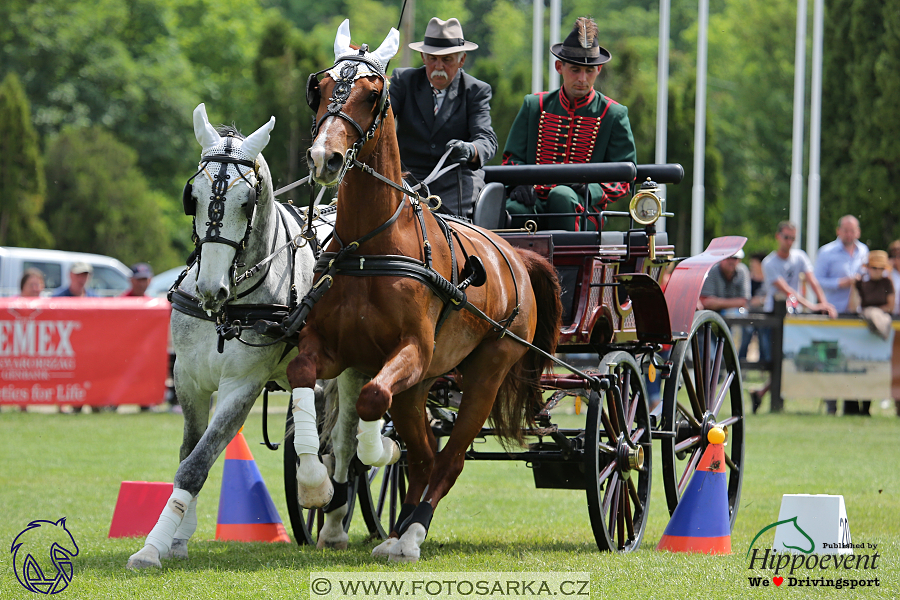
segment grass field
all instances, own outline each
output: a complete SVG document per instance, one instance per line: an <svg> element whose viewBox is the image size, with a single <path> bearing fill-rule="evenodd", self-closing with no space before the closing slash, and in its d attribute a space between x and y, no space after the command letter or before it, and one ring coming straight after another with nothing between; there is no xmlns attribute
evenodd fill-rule
<svg viewBox="0 0 900 600"><path fill-rule="evenodd" d="M171 481L176 467L183 418L167 413L62 415L4 411L0 416L0 541L6 549L0 553L0 599L34 597L17 583L8 546L30 520L65 518L80 550L71 584L57 598L201 598L309 598L310 571L447 572L590 572L592 598L768 598L773 597L900 598L900 419L881 409L871 418L824 416L818 405L787 402L787 413L748 415L745 477L731 556L678 555L654 551L668 521L659 464L656 460L649 522L640 551L626 555L598 553L592 536L583 491L537 490L525 465L513 463L471 463L437 511L419 564L393 566L372 560L360 517L354 521L349 552L320 551L288 545L213 542L223 461L215 464L198 503L200 523L187 561L167 561L160 571L133 573L123 568L129 555L142 546L142 540L106 538L121 480ZM777 520L781 497L785 493L843 494L854 542L877 543L881 562L864 576L879 578L880 587L862 589L750 588L746 552L757 531ZM258 445L261 438L261 412L255 411L243 430L282 517L288 519L281 483L281 455ZM279 401L269 424L275 436L286 401ZM774 529L760 538L771 545Z"/></svg>

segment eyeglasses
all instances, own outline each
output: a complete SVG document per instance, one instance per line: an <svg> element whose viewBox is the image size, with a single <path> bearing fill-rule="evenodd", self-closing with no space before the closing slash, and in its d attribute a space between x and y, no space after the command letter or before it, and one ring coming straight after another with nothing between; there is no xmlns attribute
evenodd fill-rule
<svg viewBox="0 0 900 600"><path fill-rule="evenodd" d="M791 236L783 234L779 234L782 238L789 241L793 241L796 239L795 236Z"/></svg>

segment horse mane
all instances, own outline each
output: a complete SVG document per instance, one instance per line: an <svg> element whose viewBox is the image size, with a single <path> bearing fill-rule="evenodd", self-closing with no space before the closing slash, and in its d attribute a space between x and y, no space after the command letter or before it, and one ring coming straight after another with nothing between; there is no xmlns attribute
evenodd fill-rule
<svg viewBox="0 0 900 600"><path fill-rule="evenodd" d="M214 127L215 129L220 136L226 136L230 134L234 137L241 140L246 137L239 131L234 123L230 124L220 124Z"/></svg>

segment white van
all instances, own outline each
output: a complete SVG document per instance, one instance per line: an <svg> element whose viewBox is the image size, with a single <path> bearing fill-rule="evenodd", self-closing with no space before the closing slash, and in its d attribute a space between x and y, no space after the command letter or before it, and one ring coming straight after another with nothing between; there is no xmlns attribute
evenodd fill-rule
<svg viewBox="0 0 900 600"><path fill-rule="evenodd" d="M130 288L131 270L117 259L103 255L64 251L0 246L0 296L17 296L20 292L20 282L24 269L37 268L45 275L45 295L52 295L69 286L69 272L74 262L86 262L93 266L93 272L87 287L98 296L119 296Z"/></svg>

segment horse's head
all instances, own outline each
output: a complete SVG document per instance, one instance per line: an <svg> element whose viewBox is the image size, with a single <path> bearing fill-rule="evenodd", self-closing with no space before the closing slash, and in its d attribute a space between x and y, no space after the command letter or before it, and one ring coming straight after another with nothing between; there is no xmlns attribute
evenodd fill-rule
<svg viewBox="0 0 900 600"><path fill-rule="evenodd" d="M260 153L269 141L275 118L246 138L242 138L233 130L223 136L209 123L204 104L200 103L193 113L195 136L203 150L199 169L184 188L184 213L194 216L194 234L200 261L197 279L197 290L203 310L218 312L231 293L235 257L247 246L265 172Z"/></svg>
<svg viewBox="0 0 900 600"><path fill-rule="evenodd" d="M335 41L335 64L330 68L311 75L307 84L307 102L315 113L314 142L307 152L307 160L311 178L321 185L328 186L336 185L362 145L372 137L389 105L388 82L386 76L386 65L399 48L399 33L393 28L377 50L370 52L365 44L357 50L350 46L349 20L345 20L339 28ZM317 77L324 74L321 82Z"/></svg>

